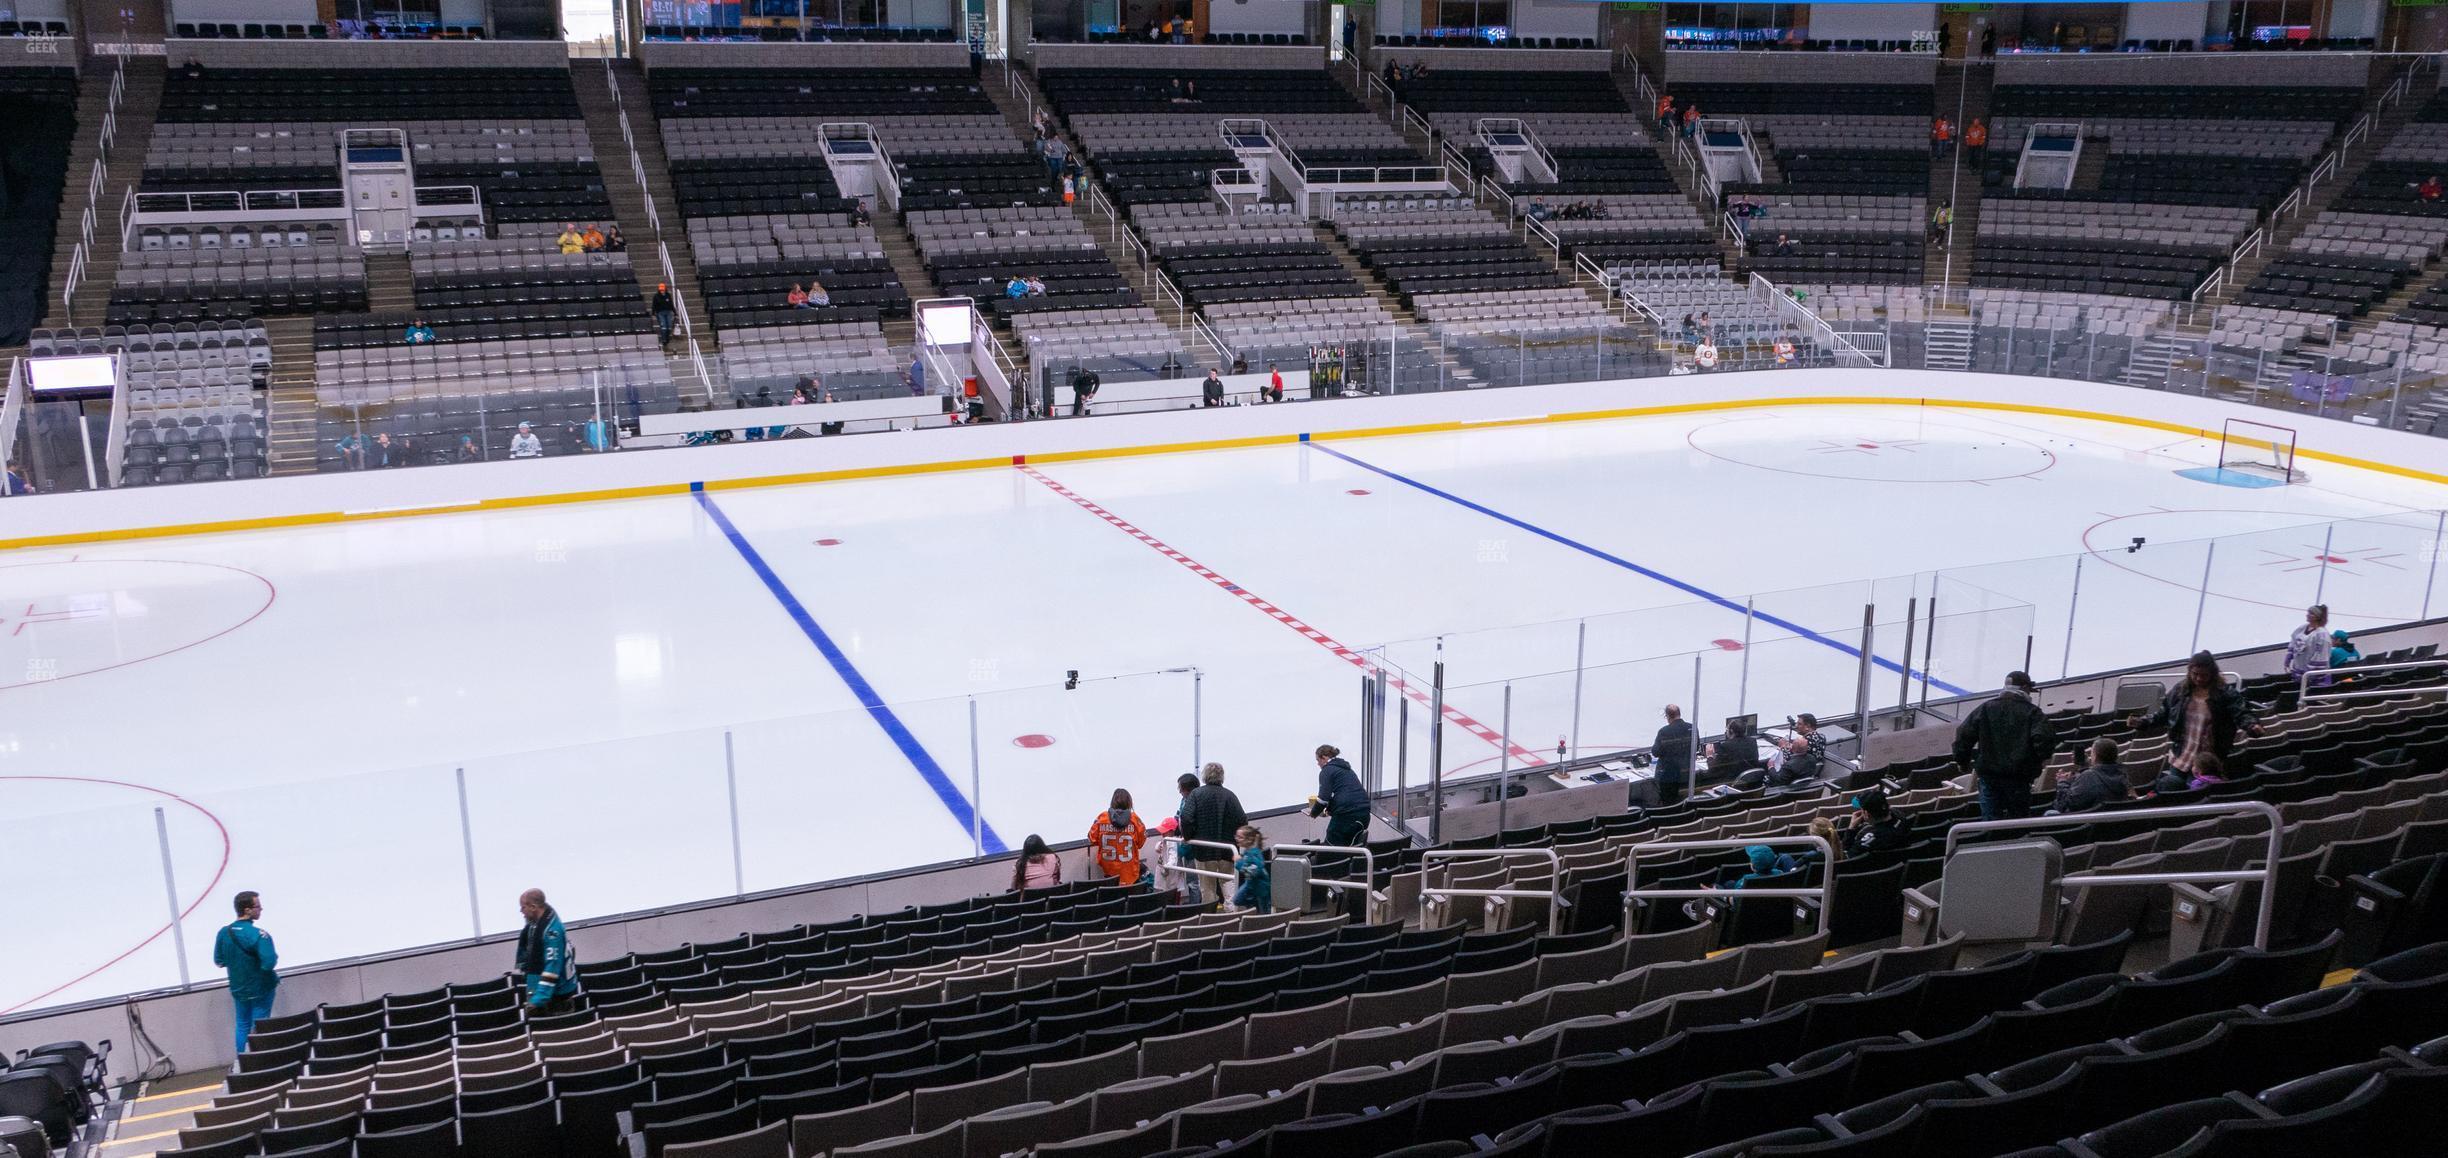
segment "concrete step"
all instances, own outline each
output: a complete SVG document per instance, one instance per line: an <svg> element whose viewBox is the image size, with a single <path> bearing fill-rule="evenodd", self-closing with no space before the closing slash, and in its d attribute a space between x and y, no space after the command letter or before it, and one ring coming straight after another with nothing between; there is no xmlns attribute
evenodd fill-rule
<svg viewBox="0 0 2448 1158"><path fill-rule="evenodd" d="M81 75L76 129L65 177L65 191L54 235L54 260L44 294L44 326L101 325L119 265L119 208L126 191L141 179L143 159L148 147L167 69L162 58L128 57L113 146L104 164L105 179L99 198L88 198L88 181L99 147L102 122L110 112L108 94L113 69L108 62L95 61ZM95 234L78 289L68 302L62 302L83 215L91 207L95 220Z"/></svg>

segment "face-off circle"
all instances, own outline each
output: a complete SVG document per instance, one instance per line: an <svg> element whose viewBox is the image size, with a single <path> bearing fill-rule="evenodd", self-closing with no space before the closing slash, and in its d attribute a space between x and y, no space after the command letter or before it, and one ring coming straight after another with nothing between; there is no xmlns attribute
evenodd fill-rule
<svg viewBox="0 0 2448 1158"><path fill-rule="evenodd" d="M1727 463L1795 475L1856 481L1915 483L1990 483L2036 475L2056 465L2056 455L2038 444L2016 436L1946 423L1855 415L1806 417L1769 413L1708 423L1691 429L1685 440L1693 450Z"/></svg>
<svg viewBox="0 0 2448 1158"><path fill-rule="evenodd" d="M2327 570L2326 585L2355 592L2358 581L2401 596L2403 604L2392 608L2332 609L2332 620L2390 624L2418 618L2424 559L2433 528L2302 511L2158 508L2120 515L2106 515L2083 531L2081 542L2091 559L2144 579L2192 593L2200 585L2205 561L2215 565L2210 594L2220 600L2284 611L2298 611L2313 599L2315 574ZM2218 539L2216 558L2206 560L2204 539ZM2270 587L2293 593L2293 599L2271 595ZM2145 543L2139 551L2128 550L2137 538Z"/></svg>
<svg viewBox="0 0 2448 1158"><path fill-rule="evenodd" d="M252 622L273 604L277 592L268 578L235 566L180 560L70 559L0 566L0 691L99 674L172 655L215 640Z"/></svg>

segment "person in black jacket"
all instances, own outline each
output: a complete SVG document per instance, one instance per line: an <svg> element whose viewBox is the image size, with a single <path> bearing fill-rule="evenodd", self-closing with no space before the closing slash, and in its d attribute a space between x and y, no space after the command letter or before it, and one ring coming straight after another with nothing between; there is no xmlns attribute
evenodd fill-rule
<svg viewBox="0 0 2448 1158"><path fill-rule="evenodd" d="M1221 407L1224 403L1226 392L1217 372L1211 368L1207 373L1202 383L1202 406L1208 408Z"/></svg>
<svg viewBox="0 0 2448 1158"><path fill-rule="evenodd" d="M1369 797L1356 774L1333 745L1320 745L1315 752L1319 773L1318 792L1311 799L1310 816L1326 816L1330 820L1323 842L1330 845L1357 845L1363 842L1370 820Z"/></svg>
<svg viewBox="0 0 2448 1158"><path fill-rule="evenodd" d="M1849 858L1869 853L1902 848L1910 843L1910 818L1894 813L1882 789L1872 788L1859 793L1851 802L1854 810L1841 830L1842 855Z"/></svg>
<svg viewBox="0 0 2448 1158"><path fill-rule="evenodd" d="M667 283L658 282L651 300L651 310L656 320L660 343L667 350L673 336L675 321L674 301Z"/></svg>
<svg viewBox="0 0 2448 1158"><path fill-rule="evenodd" d="M2261 728L2240 692L2225 685L2215 655L2205 650L2190 658L2184 682L2169 692L2160 706L2144 722L2147 727L2165 727L2170 747L2169 770L2195 776L2201 755L2215 755L2222 767L2231 755L2238 732L2261 735Z"/></svg>
<svg viewBox="0 0 2448 1158"><path fill-rule="evenodd" d="M2017 819L2029 816L2033 785L2055 747L2056 735L2044 712L2032 699L2037 689L2025 672L2010 672L1998 697L1974 710L1958 728L1952 754L1957 765L1974 773L1979 792L1982 820Z"/></svg>
<svg viewBox="0 0 2448 1158"><path fill-rule="evenodd" d="M1676 804L1688 790L1691 778L1694 727L1682 718L1679 705L1669 704L1664 707L1665 725L1658 730L1652 744L1653 780L1659 806Z"/></svg>
<svg viewBox="0 0 2448 1158"><path fill-rule="evenodd" d="M2090 746L2088 766L2078 772L2060 774L2051 811L2057 814L2071 814L2091 811L2111 802L2131 798L2131 786L2126 772L2119 763L2120 749L2115 740L2101 736Z"/></svg>
<svg viewBox="0 0 2448 1158"><path fill-rule="evenodd" d="M1225 770L1221 763L1209 762L1201 769L1202 784L1187 797L1184 807L1182 839L1226 846L1222 848L1202 846L1187 849L1194 867L1215 872L1229 873L1237 852L1233 845L1239 829L1247 823L1247 816L1237 796L1223 785ZM1218 887L1212 890L1220 900L1229 895L1229 889Z"/></svg>

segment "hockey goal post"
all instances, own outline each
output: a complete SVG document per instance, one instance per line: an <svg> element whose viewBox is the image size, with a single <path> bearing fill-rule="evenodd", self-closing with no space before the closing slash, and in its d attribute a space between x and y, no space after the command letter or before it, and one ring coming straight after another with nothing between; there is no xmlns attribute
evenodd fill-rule
<svg viewBox="0 0 2448 1158"><path fill-rule="evenodd" d="M2304 475L2296 468L2297 432L2291 428L2240 419L2228 419L2223 422L2217 468L2291 484L2303 481Z"/></svg>

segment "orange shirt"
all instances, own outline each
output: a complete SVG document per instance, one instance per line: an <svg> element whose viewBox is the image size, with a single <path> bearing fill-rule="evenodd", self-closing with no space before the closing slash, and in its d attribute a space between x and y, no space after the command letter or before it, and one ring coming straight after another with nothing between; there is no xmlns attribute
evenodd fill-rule
<svg viewBox="0 0 2448 1158"><path fill-rule="evenodd" d="M1971 146L1978 147L1985 146L1988 138L1988 131L1984 121L1976 120L1966 127L1964 135L1965 143Z"/></svg>
<svg viewBox="0 0 2448 1158"><path fill-rule="evenodd" d="M1091 856L1104 873L1126 885L1136 884L1142 870L1141 852L1146 840L1146 826L1135 813L1130 813L1127 827L1115 828L1108 812L1099 812L1088 832Z"/></svg>

